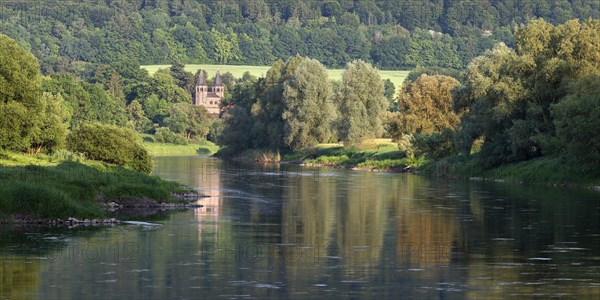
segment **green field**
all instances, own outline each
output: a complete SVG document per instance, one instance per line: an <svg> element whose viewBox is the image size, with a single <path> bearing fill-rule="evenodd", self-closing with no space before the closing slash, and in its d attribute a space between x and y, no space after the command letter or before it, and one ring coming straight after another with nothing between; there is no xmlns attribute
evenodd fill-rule
<svg viewBox="0 0 600 300"><path fill-rule="evenodd" d="M184 69L195 74L200 68L204 69L208 74L212 78L218 69L222 73L229 72L233 74L236 78L240 78L246 70L257 77L263 77L271 67L269 66L250 66L228 65L186 65ZM402 70L394 71L384 70L380 70L380 74L383 80L390 79L396 88L397 93L399 88L410 71ZM170 65L147 65L141 67L147 70L151 75L160 69L165 69L170 67ZM344 69L328 69L328 74L332 80L340 80Z"/></svg>

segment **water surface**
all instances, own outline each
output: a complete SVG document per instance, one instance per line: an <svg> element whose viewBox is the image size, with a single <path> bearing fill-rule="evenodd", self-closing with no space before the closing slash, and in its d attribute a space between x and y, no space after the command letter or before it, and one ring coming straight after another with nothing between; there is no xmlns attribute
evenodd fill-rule
<svg viewBox="0 0 600 300"><path fill-rule="evenodd" d="M197 188L212 197L200 200L203 208L168 213L139 219L159 226L122 225L98 229L1 228L0 251L0 299L62 299L91 298L114 299L262 299L269 298L302 299L361 298L373 299L422 298L555 298L599 299L600 295L600 194L591 191L492 183L430 180L416 175L360 172L337 169L301 168L297 166L247 166L201 157L156 157L156 175Z"/></svg>

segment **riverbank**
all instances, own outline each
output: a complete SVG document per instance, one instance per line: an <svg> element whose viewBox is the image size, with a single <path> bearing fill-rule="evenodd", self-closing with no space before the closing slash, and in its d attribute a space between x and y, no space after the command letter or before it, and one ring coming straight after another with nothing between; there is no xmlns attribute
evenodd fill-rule
<svg viewBox="0 0 600 300"><path fill-rule="evenodd" d="M144 141L142 145L149 153L150 155L155 156L180 155L202 155L209 156L214 154L219 150L219 146L211 142L207 141L200 144L193 144L181 145L166 143L161 143L149 141Z"/></svg>
<svg viewBox="0 0 600 300"><path fill-rule="evenodd" d="M30 155L7 152L1 152L0 159L0 223L27 222L32 223L50 220L66 220L70 218L94 220L105 220L110 218L115 208L128 207L171 207L194 206L193 202L201 196L183 185L164 180L157 176L148 175L121 167L78 157L72 157L67 159L44 155Z"/></svg>
<svg viewBox="0 0 600 300"><path fill-rule="evenodd" d="M397 144L388 139L376 139L359 146L347 147L339 143L325 144L320 144L314 147L305 148L294 152L282 152L260 149L250 149L236 155L223 158L248 162L271 163L281 163L298 164L303 166L326 167L335 167L348 168L358 170L384 172L408 172L422 165L426 161L422 158L416 158L407 154L403 151L399 150Z"/></svg>
<svg viewBox="0 0 600 300"><path fill-rule="evenodd" d="M512 182L514 183L577 187L600 190L600 171L584 173L576 166L569 164L561 157L553 156L540 157L527 161L511 164L504 165L491 169L485 169L479 166L476 156L469 157L459 156L448 157L436 162L432 162L424 165L421 170L423 174L429 176L465 179L476 181Z"/></svg>

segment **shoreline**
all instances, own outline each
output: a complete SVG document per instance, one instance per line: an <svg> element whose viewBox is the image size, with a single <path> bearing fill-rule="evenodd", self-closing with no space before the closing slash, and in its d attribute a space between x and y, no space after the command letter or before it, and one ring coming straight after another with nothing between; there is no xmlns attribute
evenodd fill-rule
<svg viewBox="0 0 600 300"><path fill-rule="evenodd" d="M197 201L208 196L184 185L166 180L158 176L142 173L118 166L97 161L83 159L75 161L69 160L54 160L48 155L33 155L10 152L3 152L0 158L0 204L3 209L0 213L0 224L30 224L69 225L78 224L109 225L118 222L118 213L123 210L139 208L140 216L149 215L148 210L160 211L164 210L191 209L203 206Z"/></svg>

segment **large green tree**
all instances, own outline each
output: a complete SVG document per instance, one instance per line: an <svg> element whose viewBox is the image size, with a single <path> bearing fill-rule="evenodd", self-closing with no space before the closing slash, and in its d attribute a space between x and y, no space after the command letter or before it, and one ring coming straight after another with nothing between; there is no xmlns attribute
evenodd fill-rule
<svg viewBox="0 0 600 300"><path fill-rule="evenodd" d="M0 149L6 149L22 151L30 146L32 133L38 125L41 111L40 97L42 96L40 69L39 65L35 57L20 46L13 40L4 35L0 34Z"/></svg>
<svg viewBox="0 0 600 300"><path fill-rule="evenodd" d="M339 136L345 144L358 144L362 142L366 139L378 137L383 133L383 128L381 119L382 113L386 111L388 103L384 95L384 86L378 71L369 64L363 61L358 60L348 64L342 76L342 79L336 96L340 114L338 121L339 125Z"/></svg>
<svg viewBox="0 0 600 300"><path fill-rule="evenodd" d="M284 122L284 145L294 149L315 145L321 142L325 142L331 137L332 131L332 124L336 115L335 107L332 101L332 87L326 71L323 65L318 61L311 59L304 59L295 71L293 76L284 82L284 90L283 95L285 108L282 115Z"/></svg>

